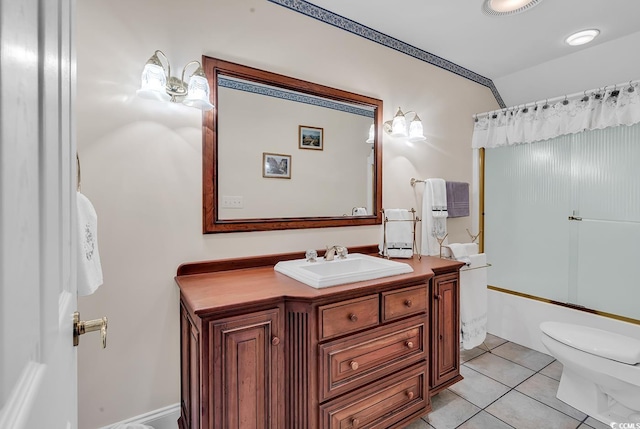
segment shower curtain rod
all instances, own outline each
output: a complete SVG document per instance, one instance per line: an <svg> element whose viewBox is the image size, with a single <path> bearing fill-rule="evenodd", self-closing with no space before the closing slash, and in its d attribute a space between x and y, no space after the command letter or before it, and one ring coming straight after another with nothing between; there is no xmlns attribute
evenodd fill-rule
<svg viewBox="0 0 640 429"><path fill-rule="evenodd" d="M582 91L573 94L560 96L552 98L539 100L534 102L529 102L508 107L472 115L472 117L476 119L491 115L491 114L509 111L514 109L523 108L529 106L533 107L542 103L548 104L549 103L554 103L563 100L571 100L581 98L587 95L608 89L610 90L626 88L635 86L637 90L640 83L640 80L632 80L632 81L620 83L615 85L606 85L605 87Z"/></svg>

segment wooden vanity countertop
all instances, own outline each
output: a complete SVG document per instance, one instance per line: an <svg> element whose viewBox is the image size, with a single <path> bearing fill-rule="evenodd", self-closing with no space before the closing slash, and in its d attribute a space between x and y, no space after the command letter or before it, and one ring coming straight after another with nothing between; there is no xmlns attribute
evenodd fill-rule
<svg viewBox="0 0 640 429"><path fill-rule="evenodd" d="M264 305L278 302L285 298L317 300L325 297L329 299L338 297L347 298L356 292L361 295L363 288L371 289L372 293L380 289L388 288L395 284L402 286L425 283L436 274L458 270L464 264L458 261L425 256L419 260L417 255L410 259L395 259L396 261L408 263L415 270L411 273L318 289L309 286L274 270L274 261L300 258L300 253L292 254L272 255L265 257L243 258L215 261L207 261L183 264L179 268L175 279L180 289L181 296L192 312L198 315L214 312L229 311L237 309L246 309L247 305ZM366 253L355 248L351 253Z"/></svg>

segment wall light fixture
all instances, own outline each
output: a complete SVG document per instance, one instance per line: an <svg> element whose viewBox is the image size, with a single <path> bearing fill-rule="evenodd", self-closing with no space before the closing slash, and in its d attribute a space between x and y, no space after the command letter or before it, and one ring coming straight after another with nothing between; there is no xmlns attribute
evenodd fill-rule
<svg viewBox="0 0 640 429"><path fill-rule="evenodd" d="M393 120L384 122L384 130L393 137L408 137L408 140L412 142L424 141L426 138L423 134L423 126L421 120L415 111L408 111L407 114L413 114L414 116L407 128L407 123L406 116L399 107L397 112Z"/></svg>
<svg viewBox="0 0 640 429"><path fill-rule="evenodd" d="M143 98L152 99L162 101L181 102L186 105L192 107L205 111L210 110L215 106L209 102L210 93L210 89L203 69L199 61L191 61L183 67L181 78L171 76L171 70L169 62L165 54L161 50L157 50L147 62L143 70L141 78L141 88L137 91L137 95ZM184 79L187 67L193 64L197 64L197 68L190 77L188 86ZM157 54L161 54L166 63L166 68L160 60Z"/></svg>

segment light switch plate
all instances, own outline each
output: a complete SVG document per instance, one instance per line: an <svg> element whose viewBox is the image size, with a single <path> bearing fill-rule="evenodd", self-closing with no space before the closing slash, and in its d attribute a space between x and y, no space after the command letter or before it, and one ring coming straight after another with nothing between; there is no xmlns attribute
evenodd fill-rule
<svg viewBox="0 0 640 429"><path fill-rule="evenodd" d="M222 208L237 209L242 209L243 207L243 197L241 196L223 196L222 199Z"/></svg>

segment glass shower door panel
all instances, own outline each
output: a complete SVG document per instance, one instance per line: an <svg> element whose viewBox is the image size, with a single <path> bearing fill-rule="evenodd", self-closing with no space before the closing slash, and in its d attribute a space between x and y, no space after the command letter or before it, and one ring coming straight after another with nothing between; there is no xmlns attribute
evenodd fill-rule
<svg viewBox="0 0 640 429"><path fill-rule="evenodd" d="M494 286L539 297L563 302L567 302L568 290L569 230L567 226L567 218L570 211L570 179L571 167L570 156L571 146L569 137L560 137L550 141L491 149L485 152L485 250L488 260L493 266L488 271L488 283Z"/></svg>
<svg viewBox="0 0 640 429"><path fill-rule="evenodd" d="M575 265L569 268L577 270L569 275L576 281L570 288L570 296L576 298L574 303L596 310L636 319L640 318L640 235L640 124L629 127L622 126L576 134L572 148L572 189L573 205L582 221L572 222L578 231L577 240L573 247Z"/></svg>

